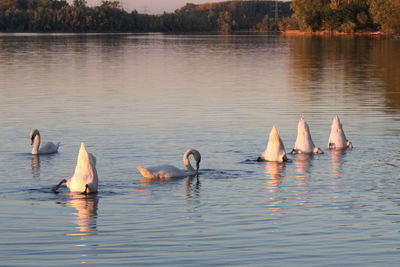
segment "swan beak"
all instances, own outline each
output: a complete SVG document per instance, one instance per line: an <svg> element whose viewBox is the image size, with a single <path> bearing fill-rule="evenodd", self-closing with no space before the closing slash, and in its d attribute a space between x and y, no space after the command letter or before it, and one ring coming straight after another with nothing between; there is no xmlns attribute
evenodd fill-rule
<svg viewBox="0 0 400 267"><path fill-rule="evenodd" d="M33 139L31 139L31 145L33 145Z"/></svg>

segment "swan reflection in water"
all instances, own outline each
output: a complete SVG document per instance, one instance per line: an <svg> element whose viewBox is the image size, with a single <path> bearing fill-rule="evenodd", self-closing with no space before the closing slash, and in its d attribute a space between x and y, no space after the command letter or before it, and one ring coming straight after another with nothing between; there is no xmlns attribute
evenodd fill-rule
<svg viewBox="0 0 400 267"><path fill-rule="evenodd" d="M198 174L194 175L187 175L184 177L168 177L164 178L154 177L143 177L138 183L139 186L143 187L147 186L151 184L165 184L172 181L177 181L187 177L188 181L190 180L190 184L195 177L199 183L199 181Z"/></svg>
<svg viewBox="0 0 400 267"><path fill-rule="evenodd" d="M96 229L97 210L98 206L98 200L97 196L93 196L76 193L67 193L68 198L65 205L75 208L76 212L72 213L76 216L75 221L77 225L76 229L78 229L80 233L75 235L87 236L88 235L92 235Z"/></svg>
<svg viewBox="0 0 400 267"><path fill-rule="evenodd" d="M198 175L194 176L196 177L192 176L188 177L184 182L185 194L187 195L185 195L187 199L192 198L198 198L199 196L201 185L201 183Z"/></svg>
<svg viewBox="0 0 400 267"><path fill-rule="evenodd" d="M268 161L270 162L265 162L264 169L264 171L268 179L267 182L266 187L269 191L269 192L274 194L279 193L281 184L282 184L282 180L284 176L283 173L285 169L286 166L284 162L276 162ZM277 196L272 195L269 199L270 203L267 205L269 210L273 213L271 214L273 215L281 209L281 204L284 199L278 196Z"/></svg>
<svg viewBox="0 0 400 267"><path fill-rule="evenodd" d="M342 172L343 162L344 164L344 158L347 151L346 149L337 149L335 150L330 150L331 159L332 167L333 174L336 176L340 176Z"/></svg>
<svg viewBox="0 0 400 267"><path fill-rule="evenodd" d="M40 177L40 156L38 155L32 155L31 162L31 169L32 169L31 173L33 178L35 179L39 179Z"/></svg>
<svg viewBox="0 0 400 267"><path fill-rule="evenodd" d="M185 179L184 184L185 194L186 198L194 198L198 197L201 186L201 182L200 181L198 173L197 175L192 176L194 175L189 176ZM173 181L181 180L183 178L169 178L165 179L155 178L151 178L143 177L138 183L139 187L144 187L148 186L152 184L159 184L161 185ZM143 194L147 195L150 193L147 191L140 190Z"/></svg>
<svg viewBox="0 0 400 267"><path fill-rule="evenodd" d="M285 163L268 161L269 162L265 162L264 169L264 171L268 179L267 182L267 187L271 193L278 191L282 182L283 175L282 174L285 168Z"/></svg>
<svg viewBox="0 0 400 267"><path fill-rule="evenodd" d="M311 175L311 160L313 159L314 155L315 154L296 154L295 159L293 160L296 167L296 171L297 189L295 193L297 197L298 201L298 205L305 205L307 201L310 197L306 190L309 186L309 182Z"/></svg>
<svg viewBox="0 0 400 267"><path fill-rule="evenodd" d="M309 180L310 176L311 162L314 156L313 154L296 154L294 161L294 163L296 167L297 173L296 171L296 176L298 187L298 188L303 190L308 187Z"/></svg>
<svg viewBox="0 0 400 267"><path fill-rule="evenodd" d="M81 259L81 263L83 264L87 263L88 250L84 250L84 248L89 247L93 250L97 245L91 245L86 241L86 237L91 235L95 235L97 231L97 221L98 197L94 195L86 195L78 193L67 193L66 195L67 199L64 205L72 207L77 211L73 212L74 217L74 221L76 224L76 229L80 232L71 234L65 234L68 236L80 236L79 242L75 246L82 250Z"/></svg>

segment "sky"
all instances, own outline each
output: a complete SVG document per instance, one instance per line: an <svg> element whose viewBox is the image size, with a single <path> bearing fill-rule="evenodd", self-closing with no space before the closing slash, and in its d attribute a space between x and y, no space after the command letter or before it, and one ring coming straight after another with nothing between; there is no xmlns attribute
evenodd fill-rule
<svg viewBox="0 0 400 267"><path fill-rule="evenodd" d="M216 2L223 1L221 0L164 0L119 0L122 4L124 9L128 11L136 10L140 13L156 14L160 14L164 12L164 11L168 12L172 12L179 8L184 6L187 3L199 4L201 3ZM101 2L101 0L87 0L88 5L92 6L93 5L99 5Z"/></svg>

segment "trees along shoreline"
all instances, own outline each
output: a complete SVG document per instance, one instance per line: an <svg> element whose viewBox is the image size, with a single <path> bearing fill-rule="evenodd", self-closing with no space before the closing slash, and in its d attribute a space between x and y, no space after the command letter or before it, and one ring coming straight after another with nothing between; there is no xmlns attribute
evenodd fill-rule
<svg viewBox="0 0 400 267"><path fill-rule="evenodd" d="M99 6L89 7L85 0L74 0L71 4L65 0L0 0L0 32L74 32L78 33L137 32L226 32L242 31L261 32L280 30L278 23L283 17L291 16L290 2L279 2L276 6L279 12L279 18L275 19L275 2L267 1L229 1L196 5L188 4L172 13L166 13L159 15L141 14L136 11L128 12L123 9L119 1L102 1Z"/></svg>
<svg viewBox="0 0 400 267"><path fill-rule="evenodd" d="M85 0L75 0L70 3L65 0L0 0L0 32L46 32L87 33L150 32L182 33L189 32L282 32L290 34L400 34L400 0L294 0L290 2L260 1L228 1L195 5L188 4L172 13L166 13L159 15L140 14L135 10L129 13L123 9L119 1L102 1L99 6L89 7Z"/></svg>
<svg viewBox="0 0 400 267"><path fill-rule="evenodd" d="M290 7L293 11L291 18L296 27L288 27L287 30L299 30L303 32L327 33L340 34L352 33L359 34L400 34L400 0L293 0Z"/></svg>

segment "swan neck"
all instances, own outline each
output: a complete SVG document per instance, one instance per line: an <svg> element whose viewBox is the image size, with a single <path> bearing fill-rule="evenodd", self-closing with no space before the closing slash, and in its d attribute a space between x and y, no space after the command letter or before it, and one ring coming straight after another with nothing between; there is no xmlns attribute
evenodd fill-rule
<svg viewBox="0 0 400 267"><path fill-rule="evenodd" d="M193 153L185 153L184 158L184 164L189 172L194 173L196 172L194 168L192 166L189 160L189 156Z"/></svg>
<svg viewBox="0 0 400 267"><path fill-rule="evenodd" d="M39 147L41 142L40 134L38 133L36 133L34 137L34 143L33 145L32 154L38 154Z"/></svg>

